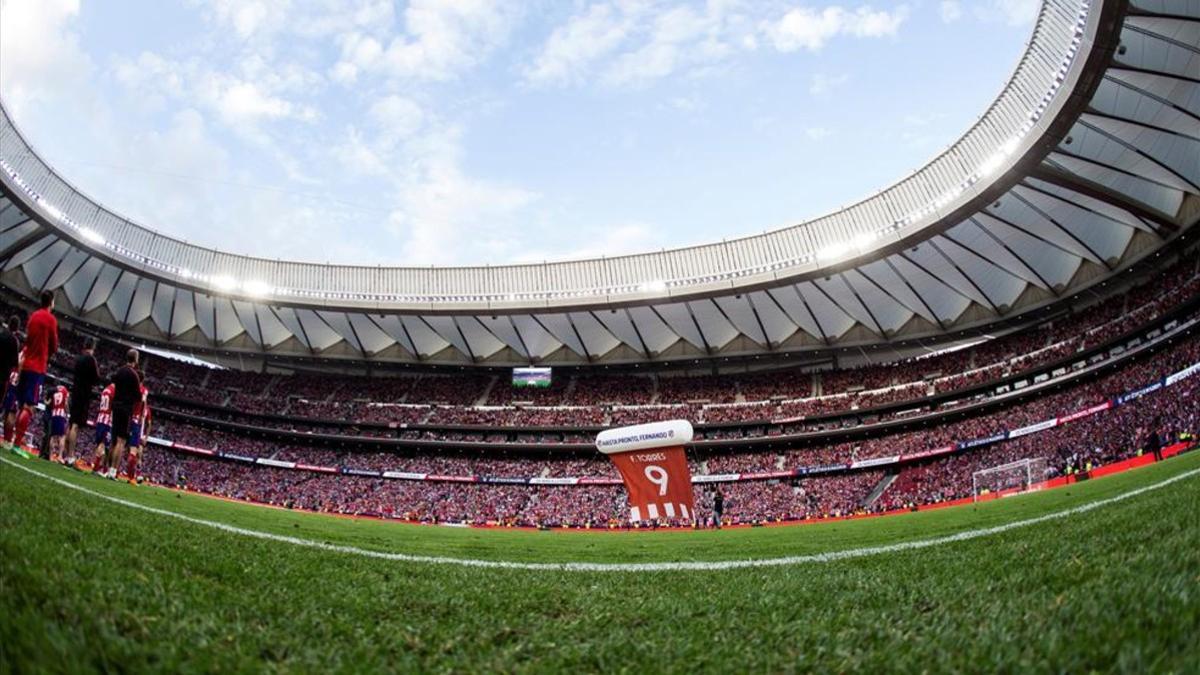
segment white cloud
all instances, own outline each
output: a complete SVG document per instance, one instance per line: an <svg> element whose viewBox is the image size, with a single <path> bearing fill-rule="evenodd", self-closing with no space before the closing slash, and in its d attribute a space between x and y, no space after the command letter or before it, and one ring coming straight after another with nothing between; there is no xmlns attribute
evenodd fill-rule
<svg viewBox="0 0 1200 675"><path fill-rule="evenodd" d="M820 141L825 139L832 135L832 131L830 129L823 127L809 127L804 130L805 135L809 140L816 141Z"/></svg>
<svg viewBox="0 0 1200 675"><path fill-rule="evenodd" d="M941 19L945 23L952 23L958 20L962 17L963 11L959 0L942 0L939 7Z"/></svg>
<svg viewBox="0 0 1200 675"><path fill-rule="evenodd" d="M803 49L814 52L821 50L829 40L842 35L864 38L881 37L895 35L908 15L907 5L900 5L894 11L876 10L868 6L862 6L852 11L837 5L832 5L820 10L802 6L791 9L775 22L763 22L762 29L767 38L781 52L791 52Z"/></svg>
<svg viewBox="0 0 1200 675"><path fill-rule="evenodd" d="M574 84L595 76L610 86L640 85L682 71L697 74L725 61L739 51L750 51L757 48L757 39L739 0L709 0L701 6L655 2L651 0L610 0L589 5L553 31L531 63L523 70L526 81L537 85Z"/></svg>
<svg viewBox="0 0 1200 675"><path fill-rule="evenodd" d="M332 149L333 155L340 161L343 166L359 175L370 176L386 176L390 173L386 162L369 142L364 139L360 131L356 127L352 126L347 129L346 140Z"/></svg>
<svg viewBox="0 0 1200 675"><path fill-rule="evenodd" d="M342 35L342 56L331 72L341 82L353 82L361 72L378 72L394 77L421 80L446 80L475 65L506 39L514 18L510 5L492 0L461 0L454 2L435 0L412 0L404 11L405 34L394 37L385 48L381 42L356 30Z"/></svg>
<svg viewBox="0 0 1200 675"><path fill-rule="evenodd" d="M152 52L143 52L134 60L117 61L113 68L114 78L139 96L175 99L185 106L202 108L213 112L228 126L236 132L251 136L261 135L260 125L267 122L289 119L311 122L318 117L317 109L283 95L290 90L303 89L311 76L299 70L289 70L286 64L274 69L256 59L246 59L241 65L251 76L245 77L210 68L198 60L186 62L172 61ZM261 77L254 76L265 69L271 72Z"/></svg>
<svg viewBox="0 0 1200 675"><path fill-rule="evenodd" d="M819 97L828 95L835 89L840 87L848 82L850 78L845 74L832 75L825 73L816 73L810 78L809 93L815 96Z"/></svg>
<svg viewBox="0 0 1200 675"><path fill-rule="evenodd" d="M538 83L562 83L574 80L597 59L610 53L627 38L634 25L637 5L624 7L602 3L591 6L585 11L570 18L566 23L553 31L534 62L524 71L527 81Z"/></svg>
<svg viewBox="0 0 1200 675"><path fill-rule="evenodd" d="M733 9L730 2L711 1L700 11L684 6L671 7L655 16L646 42L640 48L620 54L602 78L610 85L637 85L672 74L681 68L702 67L721 62L733 54L737 48L736 41L731 39L741 18Z"/></svg>
<svg viewBox="0 0 1200 675"><path fill-rule="evenodd" d="M1036 18L1041 4L1041 0L991 0L990 4L992 13L998 12L1009 25L1023 25L1031 22Z"/></svg>
<svg viewBox="0 0 1200 675"><path fill-rule="evenodd" d="M80 0L4 0L0 5L0 89L6 103L15 111L22 110L39 100L75 98L71 95L81 87L92 71L92 63L81 49L72 25L79 15Z"/></svg>
<svg viewBox="0 0 1200 675"><path fill-rule="evenodd" d="M866 5L851 9L836 4L818 8L800 5L775 18L763 15L766 5L730 0L709 0L701 6L641 0L610 0L586 6L553 31L524 72L526 81L538 85L575 84L597 76L606 86L637 86L681 72L697 76L725 66L736 54L755 51L765 42L781 52L818 51L837 36L872 38L895 35L910 12L906 3L889 10L876 10Z"/></svg>
<svg viewBox="0 0 1200 675"><path fill-rule="evenodd" d="M396 206L389 219L389 227L402 241L401 258L417 264L450 264L473 260L501 260L509 257L513 251L488 247L487 242L506 241L520 224L513 219L540 197L537 193L518 187L470 177L462 168L461 130L454 126L431 132L409 142L405 149L410 163L396 170Z"/></svg>
<svg viewBox="0 0 1200 675"><path fill-rule="evenodd" d="M380 99L371 105L368 111L368 116L376 126L384 143L390 145L399 140L410 136L419 130L425 121L425 115L421 107L410 99L394 94Z"/></svg>
<svg viewBox="0 0 1200 675"><path fill-rule="evenodd" d="M290 0L215 0L212 4L218 20L230 24L241 38L249 38L261 29L272 31L278 29L290 10Z"/></svg>

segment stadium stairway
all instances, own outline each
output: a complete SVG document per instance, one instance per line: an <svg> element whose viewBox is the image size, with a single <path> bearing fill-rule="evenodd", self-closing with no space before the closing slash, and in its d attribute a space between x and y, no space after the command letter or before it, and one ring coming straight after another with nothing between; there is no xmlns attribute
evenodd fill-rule
<svg viewBox="0 0 1200 675"><path fill-rule="evenodd" d="M564 402L572 400L572 398L576 390L578 381L578 377L572 374L564 391L563 397L560 402Z"/></svg>
<svg viewBox="0 0 1200 675"><path fill-rule="evenodd" d="M865 509L869 509L891 485L898 477L899 473L887 473L872 490L862 502L861 507Z"/></svg>
<svg viewBox="0 0 1200 675"><path fill-rule="evenodd" d="M486 405L491 392L495 387L498 380L498 376L492 376L492 377L485 388L482 394L477 400L473 402L472 406L481 406Z"/></svg>

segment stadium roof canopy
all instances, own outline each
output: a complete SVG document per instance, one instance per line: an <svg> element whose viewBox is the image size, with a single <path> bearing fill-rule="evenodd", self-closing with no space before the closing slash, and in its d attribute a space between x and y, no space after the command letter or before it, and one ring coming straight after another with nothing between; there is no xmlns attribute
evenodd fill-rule
<svg viewBox="0 0 1200 675"><path fill-rule="evenodd" d="M505 365L535 362L558 365L605 364L780 353L946 338L1004 321L1098 284L1166 245L1200 217L1200 0L1045 0L1025 53L1004 89L971 129L920 170L853 206L814 220L755 236L699 246L617 257L526 265L444 268L360 267L279 261L235 255L192 245L127 220L77 190L35 153L5 111L0 122L0 281L29 297L46 288L60 290L60 311L97 327L185 350L398 363Z"/></svg>

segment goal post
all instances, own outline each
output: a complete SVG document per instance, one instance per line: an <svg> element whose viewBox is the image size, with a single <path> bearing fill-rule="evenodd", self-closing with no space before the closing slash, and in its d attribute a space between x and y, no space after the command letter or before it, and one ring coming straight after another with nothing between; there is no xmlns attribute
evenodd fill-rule
<svg viewBox="0 0 1200 675"><path fill-rule="evenodd" d="M982 495L998 493L1024 492L1047 478L1047 460L1043 458L1026 458L973 472L972 480L973 501L977 502Z"/></svg>

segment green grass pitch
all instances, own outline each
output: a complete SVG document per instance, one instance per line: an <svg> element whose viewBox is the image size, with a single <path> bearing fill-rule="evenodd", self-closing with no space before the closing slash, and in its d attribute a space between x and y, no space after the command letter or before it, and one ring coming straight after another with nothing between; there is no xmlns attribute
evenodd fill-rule
<svg viewBox="0 0 1200 675"><path fill-rule="evenodd" d="M0 467L0 672L79 671L539 671L543 672L848 671L1083 671L1200 672L1200 474L1087 511L969 540L851 559L751 569L581 572L490 569L385 560L245 536L105 501L2 463ZM588 533L475 530L356 520L274 510L106 481L35 461L11 461L94 491L188 516L247 529L386 552L521 562L636 562L765 559L916 541L1042 516L1119 495L1200 469L1200 451L1145 468L1056 490L964 507L883 518L792 527L693 532Z"/></svg>

